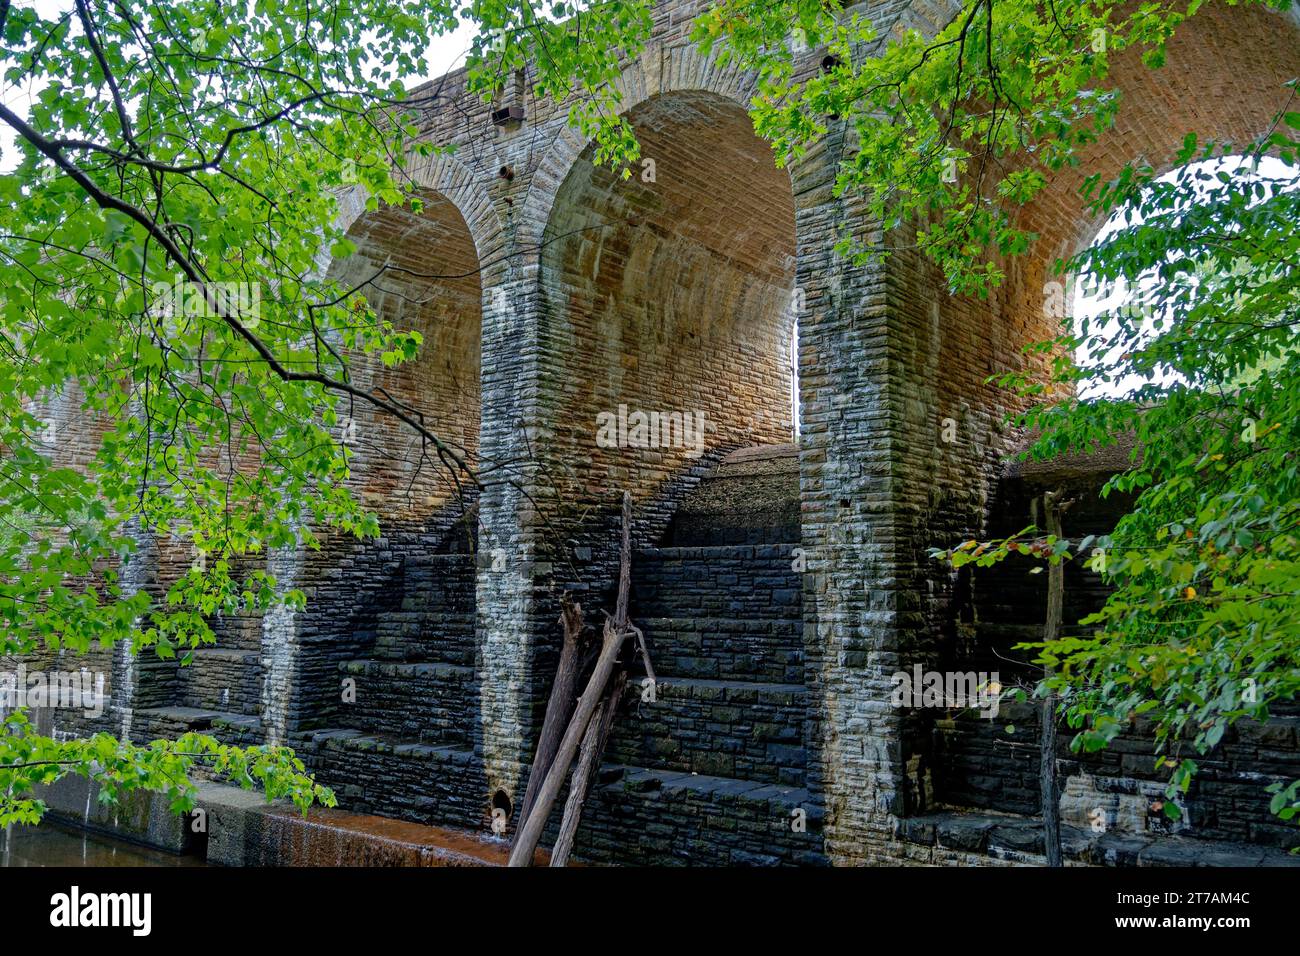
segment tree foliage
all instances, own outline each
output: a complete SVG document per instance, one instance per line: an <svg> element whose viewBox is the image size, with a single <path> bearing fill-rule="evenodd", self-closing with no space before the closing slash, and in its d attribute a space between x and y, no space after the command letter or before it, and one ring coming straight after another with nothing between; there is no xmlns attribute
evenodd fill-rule
<svg viewBox="0 0 1300 956"><path fill-rule="evenodd" d="M211 615L302 602L265 571L237 574L243 558L281 547L313 546L321 527L370 536L378 526L345 485L350 465L338 424L359 402L401 419L421 435L430 460L459 471L464 461L401 402L351 383L348 358L371 354L392 365L415 356L420 339L380 319L354 289L341 288L321 273L322 254L345 255L351 250L338 222L341 191L363 189L368 208L411 201L406 167L414 118L420 103L407 98L401 79L418 70L428 36L455 25L452 8L423 2L130 2L83 0L50 14L0 1L0 54L7 92L0 117L17 134L18 164L0 178L0 640L3 654L110 647L120 642L169 657L212 641ZM258 777L268 793L332 799L301 776L301 765L276 747L235 751L194 736L156 751L98 737L93 742L40 739L25 725L7 723L0 739L0 765L38 755L56 767L101 776L134 760L142 772L117 774L121 781L155 788L197 759L242 782ZM197 559L159 601L131 581L139 544L152 540L185 542ZM52 405L70 403L84 432L100 439L75 466L49 452L72 436L52 434ZM19 91L31 94L28 110L16 105Z"/></svg>
<svg viewBox="0 0 1300 956"><path fill-rule="evenodd" d="M1300 113L1289 113L1282 129L1259 142L1254 158L1273 152L1290 165L1289 181L1280 183L1250 176L1251 164L1191 163L1162 179L1149 167L1094 189L1094 206L1101 211L1124 209L1128 224L1077 257L1070 268L1107 288L1123 281L1130 301L1080 325L1064 342L1090 359L1079 366L1062 363L1059 376L1080 386L1134 378L1142 384L1120 396L1039 404L1022 421L1040 433L1030 452L1040 458L1105 446L1126 435L1136 438L1131 468L1111 479L1103 492L1132 492L1137 500L1112 533L1076 546L1115 589L1100 612L1082 621L1092 632L1036 648L1056 669L1051 685L1070 694L1068 713L1081 750L1099 750L1141 716L1151 722L1174 788L1185 790L1197 768L1195 756L1211 750L1239 717L1267 718L1269 703L1292 700L1300 689L1300 351L1296 349L1300 327L1300 168L1296 167ZM1190 136L1178 160L1214 157L1218 151ZM1296 815L1294 782L1273 803L1285 819Z"/></svg>

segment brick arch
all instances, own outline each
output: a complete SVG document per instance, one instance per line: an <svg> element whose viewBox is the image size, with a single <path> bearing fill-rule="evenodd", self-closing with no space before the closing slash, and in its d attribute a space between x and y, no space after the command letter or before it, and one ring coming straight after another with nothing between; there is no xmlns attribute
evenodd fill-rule
<svg viewBox="0 0 1300 956"><path fill-rule="evenodd" d="M932 479L965 514L951 529L954 535L977 527L985 504L980 499L1014 435L998 426L1003 413L1017 403L1011 395L986 381L992 374L1031 367L1021 348L1029 343L1049 339L1059 332L1059 321L1043 287L1057 278L1053 265L1089 244L1103 223L1087 211L1078 190L1088 175L1112 178L1128 162L1143 158L1159 171L1170 170L1186 133L1245 145L1267 130L1289 96L1283 82L1300 75L1300 23L1266 8L1209 4L1180 27L1168 44L1166 66L1153 71L1142 64L1136 50L1114 55L1106 85L1121 92L1115 125L1080 153L1078 166L1052 174L1044 191L1018 214L1018 223L1038 236L1027 253L1005 262L1007 281L985 301L945 295L946 282L936 267L912 253L896 257L890 280L898 288L911 342L904 367L917 400L912 424L931 432L937 420L950 417L958 423L962 440L953 448L934 448L929 458Z"/></svg>
<svg viewBox="0 0 1300 956"><path fill-rule="evenodd" d="M746 110L729 97L696 89L647 96L627 114L653 167L641 167L628 181L593 162L591 148L578 157L557 192L545 230L539 270L542 302L540 335L555 364L553 396L556 446L581 474L582 494L609 501L625 486L638 500L664 512L640 510L649 522L667 516L669 487L730 448L791 440L789 345L796 260L794 199L789 174L775 166L769 146L755 135ZM629 416L637 412L690 416L705 432L686 433L673 448L610 448L601 444L598 415L618 416L625 407Z"/></svg>
<svg viewBox="0 0 1300 956"><path fill-rule="evenodd" d="M754 76L732 67L722 67L704 57L692 47L652 45L625 68L617 85L622 98L622 110L625 115L634 113L648 101L664 95L693 93L710 94L729 101L742 109L747 109L755 86ZM541 158L529 184L519 218L522 238L529 239L521 249L520 261L526 265L535 265L540 258L542 238L540 232L549 221L561 186L575 165L591 146L593 138L566 124ZM531 236L524 235L530 229L539 231Z"/></svg>
<svg viewBox="0 0 1300 956"><path fill-rule="evenodd" d="M1128 161L1145 160L1160 174L1171 170L1186 134L1196 132L1202 143L1211 140L1243 149L1269 130L1291 95L1284 83L1300 76L1300 23L1294 10L1290 17L1260 6L1229 7L1210 3L1180 27L1168 44L1166 65L1155 71L1144 66L1133 50L1115 56L1106 86L1120 90L1119 111L1113 128L1081 152L1079 166L1053 175L1048 186L1020 215L1020 224L1038 235L1030 255L1010 263L1003 316L1012 327L1042 328L1043 284L1055 278L1051 268L1057 257L1068 258L1092 243L1106 218L1089 214L1078 191L1087 175L1113 178Z"/></svg>
<svg viewBox="0 0 1300 956"><path fill-rule="evenodd" d="M481 419L481 351L484 287L480 249L487 243L500 243L490 205L473 203L476 192L467 174L454 163L434 164L417 169L413 175L422 207L418 214L408 206L386 206L366 211L353 195L340 218L357 250L350 256L330 263L327 274L348 289L359 287L359 295L398 331L415 330L424 338L417 358L389 369L377 355L353 355L350 369L355 385L379 389L419 411L432 431L472 465L477 457ZM452 503L461 492L433 450L423 448L418 436L390 415L355 406L353 478L366 503L384 517L423 520ZM422 184L440 182L448 193ZM477 219L478 235L466 213Z"/></svg>
<svg viewBox="0 0 1300 956"><path fill-rule="evenodd" d="M1050 174L1047 188L1018 215L1018 224L1039 235L1029 253L1007 262L1009 282L1000 294L998 311L1013 325L1036 324L1022 308L1040 311L1043 281L1056 257L1068 258L1091 243L1105 220L1087 213L1078 192L1086 176L1097 175L1108 180L1131 160L1146 159L1160 174L1169 170L1186 133L1196 131L1204 140L1228 141L1243 147L1266 131L1289 98L1283 83L1300 76L1300 7L1281 12L1261 5L1232 6L1209 4L1179 27L1168 45L1166 66L1155 71L1143 66L1135 49L1112 55L1111 72L1101 85L1119 90L1121 98L1115 125L1095 142L1079 151L1079 165ZM960 7L954 0L937 5L929 0L913 0L882 26L882 34L914 28L933 33ZM943 285L936 272L926 278Z"/></svg>

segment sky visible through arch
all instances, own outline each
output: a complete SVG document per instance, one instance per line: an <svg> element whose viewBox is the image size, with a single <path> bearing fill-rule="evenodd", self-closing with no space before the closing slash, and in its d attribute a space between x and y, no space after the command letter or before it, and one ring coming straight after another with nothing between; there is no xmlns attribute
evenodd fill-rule
<svg viewBox="0 0 1300 956"><path fill-rule="evenodd" d="M1242 156L1230 156L1191 163L1159 176L1159 182L1170 182L1189 171L1226 172L1240 178L1243 183L1258 181L1270 184L1274 193L1300 188L1300 167L1290 166L1275 157L1263 156L1254 170L1246 168L1251 162ZM1092 288L1084 275L1072 278L1072 306L1069 313L1077 334L1084 320L1093 320L1105 313L1115 311L1135 302L1136 297L1125 280L1119 279L1110 287ZM1079 397L1083 399L1116 398L1130 394L1149 381L1142 376L1132 374L1110 382L1089 381L1080 384ZM1114 212L1106 221L1093 240L1092 245L1100 243L1127 226L1139 224L1144 220L1130 206L1124 206ZM1119 322L1112 317L1101 326L1101 336L1113 341L1119 329ZM1086 369L1097 365L1085 355L1085 347L1076 350L1075 360ZM1119 359L1118 350L1124 346L1116 346L1106 352L1102 364L1108 365ZM1153 270L1139 279L1138 289L1149 288L1156 280ZM1158 384L1170 384L1176 379L1171 372L1153 379ZM1149 317L1144 325L1149 338L1155 334L1154 317ZM1196 188L1203 196L1205 191L1198 182Z"/></svg>

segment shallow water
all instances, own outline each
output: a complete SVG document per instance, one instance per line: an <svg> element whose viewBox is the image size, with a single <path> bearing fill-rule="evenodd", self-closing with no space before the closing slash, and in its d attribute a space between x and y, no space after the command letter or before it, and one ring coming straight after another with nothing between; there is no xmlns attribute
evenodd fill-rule
<svg viewBox="0 0 1300 956"><path fill-rule="evenodd" d="M0 832L0 866L17 867L40 866L76 867L176 867L205 866L205 861L198 856L179 856L137 845L100 834L56 824L47 820L36 826L12 826L7 833Z"/></svg>

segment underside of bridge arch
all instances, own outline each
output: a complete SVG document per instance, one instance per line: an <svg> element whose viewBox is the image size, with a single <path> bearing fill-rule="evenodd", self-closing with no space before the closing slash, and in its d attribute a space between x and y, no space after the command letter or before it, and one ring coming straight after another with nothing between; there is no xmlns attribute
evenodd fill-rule
<svg viewBox="0 0 1300 956"><path fill-rule="evenodd" d="M352 450L351 490L380 517L382 538L365 540L317 529L320 548L294 547L249 560L275 574L280 586L309 594L308 606L297 614L279 608L215 620L216 647L197 649L189 666L143 661L135 680L135 732L146 737L209 728L229 740L291 742L353 808L384 808L383 789L407 790L408 804L416 801L416 778L447 791L447 815L473 820L481 782L466 783L477 720L473 522L462 518L474 499L463 495L449 468L407 425L360 401L340 406L340 437ZM377 353L348 355L352 384L399 402L472 465L478 447L481 290L475 241L453 201L433 190L421 190L418 206L384 206L363 213L347 230L356 253L333 261L328 273L356 308L370 307L395 329L419 331L424 341L415 360L388 367ZM355 742L375 736L463 750L454 772L434 773L426 767L362 786L350 786L365 758ZM159 566L177 563L164 553Z"/></svg>
<svg viewBox="0 0 1300 956"><path fill-rule="evenodd" d="M594 146L579 156L556 192L541 238L537 455L542 464L533 499L547 514L538 524L538 562L532 580L545 629L530 635L523 712L529 715L525 755L535 741L556 665L555 601L562 591L576 592L592 621L614 602L622 493L633 499L632 614L652 647L657 678L655 701L636 703L645 689L638 670L610 736L602 780L621 782L592 789L574 851L585 859L608 862L671 861L687 852L700 863L821 860L817 808L807 780L810 691L805 685L800 583L790 553L798 545L797 464L793 446L791 336L801 300L796 294L796 214L792 183L737 101L693 89L655 95L627 112L642 150L627 179L596 162ZM721 502L740 523L764 516L747 490L750 477L781 486L786 523L742 528L752 535L679 544L673 522L684 500ZM810 827L790 827L794 812L814 819ZM735 840L741 830L770 835Z"/></svg>
<svg viewBox="0 0 1300 956"><path fill-rule="evenodd" d="M352 255L334 261L329 274L349 295L348 302L367 304L396 331L417 331L424 340L416 359L388 368L377 354L354 356L351 362L352 383L366 390L379 390L407 409L472 467L477 453L480 419L480 358L482 285L474 240L464 219L452 200L432 190L421 189L413 206L386 206L362 214L346 233L356 249ZM459 491L448 464L406 424L379 410L358 405L350 408L354 416L353 477L367 504L386 517L402 520L420 519L449 504Z"/></svg>
<svg viewBox="0 0 1300 956"><path fill-rule="evenodd" d="M628 116L640 140L642 160L627 180L593 161L593 147L581 155L558 192L544 235L542 347L553 359L544 400L552 434L547 450L562 462L567 504L612 514L624 489L633 493L639 526L651 536L663 529L675 492L728 451L743 446L791 441L790 336L794 316L795 226L790 176L776 167L771 149L756 136L743 107L706 91L657 95L633 109Z"/></svg>
<svg viewBox="0 0 1300 956"><path fill-rule="evenodd" d="M381 538L361 541L340 534L323 538L320 549L273 555L269 562L284 587L301 588L310 598L304 612L270 613L255 636L264 692L259 702L267 740L291 743L349 810L398 814L423 822L468 824L487 818L486 786L475 750L481 735L476 664L476 526L474 486L394 416L358 402L340 409L342 438L353 450L351 488L379 516ZM366 210L347 230L354 252L333 262L328 274L354 307L369 307L396 331L417 331L423 340L415 359L389 367L377 353L349 355L351 383L403 407L472 467L476 461L480 430L480 358L482 291L476 242L455 202L437 191L422 188L415 204Z"/></svg>
<svg viewBox="0 0 1300 956"><path fill-rule="evenodd" d="M1130 162L1147 162L1159 173L1172 169L1187 134L1194 133L1202 147L1214 142L1230 152L1241 151L1269 132L1295 95L1286 84L1300 76L1300 21L1259 5L1207 4L1170 39L1166 66L1154 70L1144 65L1134 50L1117 54L1108 84L1120 92L1119 112L1114 127L1080 153L1078 165L1053 174L1046 188L1022 214L1019 225L1037 236L1032 255L1013 261L1002 310L1006 326L1034 334L1034 326L1051 328L1052 316L1045 314L1043 283L1056 279L1052 266L1058 257L1067 259L1090 243L1105 220L1088 212L1081 189L1089 175L1111 180Z"/></svg>

